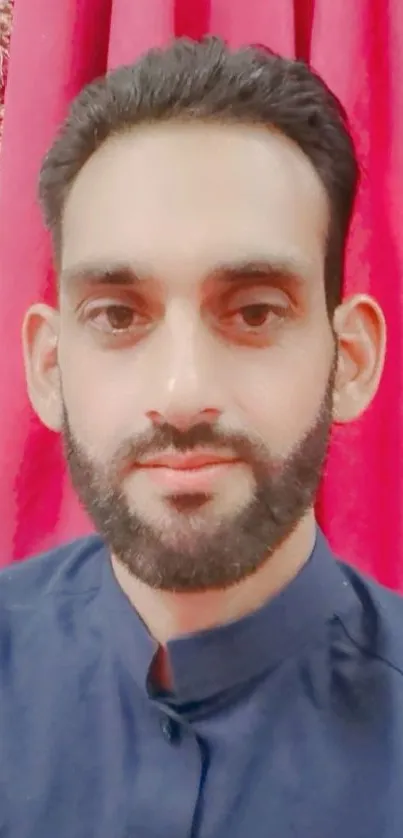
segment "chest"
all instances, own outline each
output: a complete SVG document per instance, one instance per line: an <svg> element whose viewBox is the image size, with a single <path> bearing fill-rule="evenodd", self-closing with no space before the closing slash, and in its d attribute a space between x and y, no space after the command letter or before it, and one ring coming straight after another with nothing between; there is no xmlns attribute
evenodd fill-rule
<svg viewBox="0 0 403 838"><path fill-rule="evenodd" d="M233 838L277 836L288 838L399 838L403 833L403 804L400 779L403 775L403 710L391 686L383 690L385 701L359 700L355 694L328 692L321 702L291 673L288 677L238 696L233 702L190 719L174 713L140 695L124 677L99 682L61 682L46 694L34 691L21 702L16 696L2 700L0 835L12 835L16 838L86 838L90 835L105 838L174 836L178 838Z"/></svg>

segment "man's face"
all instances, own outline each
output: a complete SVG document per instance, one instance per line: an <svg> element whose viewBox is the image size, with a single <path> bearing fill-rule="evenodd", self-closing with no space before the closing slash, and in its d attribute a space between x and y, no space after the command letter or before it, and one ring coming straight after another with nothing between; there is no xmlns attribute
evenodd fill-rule
<svg viewBox="0 0 403 838"><path fill-rule="evenodd" d="M312 166L297 147L279 134L255 127L176 123L142 127L106 143L81 170L67 200L63 222L58 358L64 405L64 439L73 482L96 526L121 561L146 584L168 590L202 590L229 586L255 571L292 531L313 504L327 448L331 419L336 350L325 304L324 261L329 212L324 189Z"/></svg>

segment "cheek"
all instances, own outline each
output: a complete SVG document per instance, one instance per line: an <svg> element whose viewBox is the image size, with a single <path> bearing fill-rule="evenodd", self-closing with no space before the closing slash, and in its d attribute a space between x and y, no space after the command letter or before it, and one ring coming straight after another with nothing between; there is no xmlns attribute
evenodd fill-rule
<svg viewBox="0 0 403 838"><path fill-rule="evenodd" d="M87 453L102 461L106 460L115 453L116 449L124 439L145 429L146 420L141 415L136 397L136 383L135 376L128 375L126 365L118 362L118 356L106 353L87 352L75 342L73 350L71 342L67 351L60 345L59 360L63 395L71 428L77 440L85 449Z"/></svg>
<svg viewBox="0 0 403 838"><path fill-rule="evenodd" d="M304 350L300 343L297 352L276 347L251 357L238 357L233 371L231 400L236 407L244 426L255 433L278 455L287 455L293 446L304 436L316 419L325 395L332 359L331 350L313 354L307 346Z"/></svg>

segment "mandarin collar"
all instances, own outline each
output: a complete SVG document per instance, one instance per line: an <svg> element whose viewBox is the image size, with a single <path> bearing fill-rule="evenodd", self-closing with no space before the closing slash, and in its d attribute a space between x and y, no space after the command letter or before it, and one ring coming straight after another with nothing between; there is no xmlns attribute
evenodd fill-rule
<svg viewBox="0 0 403 838"><path fill-rule="evenodd" d="M254 612L240 619L215 628L171 640L167 645L170 669L173 677L173 698L180 703L204 700L237 687L272 670L283 660L296 653L311 640L323 633L325 624L344 611L352 601L353 595L350 585L334 557L322 532L317 528L314 548L308 560L298 574L280 593ZM108 550L104 547L103 554L104 565L103 572L102 596L108 632L115 644L116 651L142 690L149 693L149 673L158 645L118 584L111 565Z"/></svg>

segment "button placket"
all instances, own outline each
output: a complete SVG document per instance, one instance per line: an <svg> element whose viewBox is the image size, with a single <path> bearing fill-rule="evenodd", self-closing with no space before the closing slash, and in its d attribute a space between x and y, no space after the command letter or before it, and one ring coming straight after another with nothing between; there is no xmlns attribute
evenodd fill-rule
<svg viewBox="0 0 403 838"><path fill-rule="evenodd" d="M179 732L178 723L168 716L162 716L160 724L162 733L165 739L171 744L179 739Z"/></svg>

